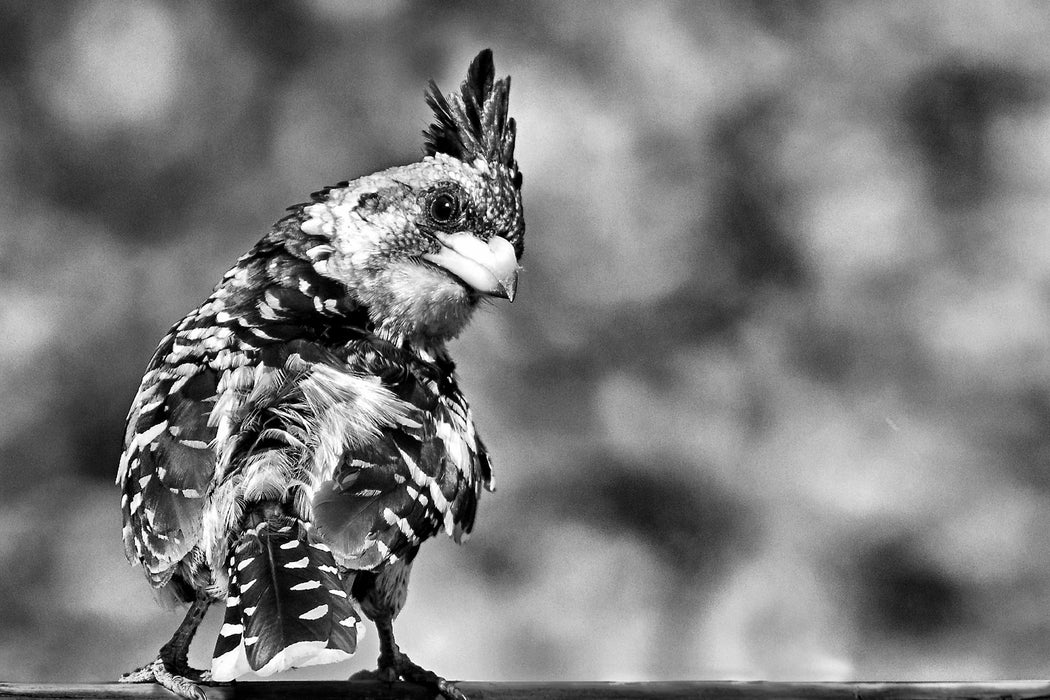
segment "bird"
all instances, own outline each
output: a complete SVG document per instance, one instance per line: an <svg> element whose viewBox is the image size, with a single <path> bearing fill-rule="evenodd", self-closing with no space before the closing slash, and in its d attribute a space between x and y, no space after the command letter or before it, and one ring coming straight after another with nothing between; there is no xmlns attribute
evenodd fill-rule
<svg viewBox="0 0 1050 700"><path fill-rule="evenodd" d="M481 494L494 488L491 460L457 380L447 343L460 334L483 301L514 300L524 246L523 179L514 155L517 123L508 114L510 76L497 79L490 48L474 57L460 89L444 95L431 79L423 93L434 118L423 134L423 159L321 189L286 214L226 272L205 301L170 328L160 341L130 407L116 481L121 490L122 534L128 560L139 565L160 600L189 606L184 618L153 661L119 678L126 683L158 683L184 698L206 699L205 686L234 680L249 671L265 677L295 667L340 662L352 656L369 619L379 638L378 669L354 676L425 684L447 698L463 698L455 684L416 664L396 644L392 624L405 604L411 568L422 543L443 532L460 542L472 531ZM219 602L226 606L209 669L191 669L187 651L208 608Z"/></svg>

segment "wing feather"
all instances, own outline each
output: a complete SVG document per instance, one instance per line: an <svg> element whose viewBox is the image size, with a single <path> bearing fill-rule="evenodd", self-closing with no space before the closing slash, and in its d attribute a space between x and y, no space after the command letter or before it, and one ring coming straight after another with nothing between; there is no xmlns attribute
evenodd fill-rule
<svg viewBox="0 0 1050 700"><path fill-rule="evenodd" d="M129 558L142 564L154 586L161 587L169 581L177 565L200 540L203 498L214 475L215 455L210 446L217 430L209 422L219 382L219 373L203 362L196 363L184 358L175 368L164 360L175 351L177 340L187 335L184 328L181 333L170 333L162 342L144 379L129 413L124 452L117 481L123 490L122 506L125 546Z"/></svg>
<svg viewBox="0 0 1050 700"><path fill-rule="evenodd" d="M332 475L319 486L312 501L314 523L320 533L331 545L342 565L359 570L372 570L410 555L422 541L443 530L458 540L472 529L480 490L491 485L491 470L483 443L477 437L468 407L451 375L451 363L444 367L381 353L369 355L372 372L383 377L393 391L415 409L408 419L384 429L378 441L346 451Z"/></svg>

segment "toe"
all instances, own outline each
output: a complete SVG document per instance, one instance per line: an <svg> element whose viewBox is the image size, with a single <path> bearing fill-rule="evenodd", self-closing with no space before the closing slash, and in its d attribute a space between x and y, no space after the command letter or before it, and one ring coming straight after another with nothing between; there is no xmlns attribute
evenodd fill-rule
<svg viewBox="0 0 1050 700"><path fill-rule="evenodd" d="M378 671L363 669L352 674L348 680L378 680L379 676Z"/></svg>
<svg viewBox="0 0 1050 700"><path fill-rule="evenodd" d="M170 672L160 658L153 665L154 681L179 696L188 700L207 700L207 696L204 690L187 677Z"/></svg>
<svg viewBox="0 0 1050 700"><path fill-rule="evenodd" d="M438 690L442 696L448 700L468 700L461 690L453 683L440 678L437 686Z"/></svg>
<svg viewBox="0 0 1050 700"><path fill-rule="evenodd" d="M466 696L457 688L453 682L448 681L431 671L421 667L413 662L406 656L402 655L399 667L401 677L406 681L434 688L440 695L448 700L467 700Z"/></svg>
<svg viewBox="0 0 1050 700"><path fill-rule="evenodd" d="M129 672L122 675L117 681L121 683L150 683L154 681L152 665L148 665Z"/></svg>
<svg viewBox="0 0 1050 700"><path fill-rule="evenodd" d="M207 700L207 695L201 687L186 677L173 675L169 675L164 678L158 678L157 682L161 685L177 695L188 700Z"/></svg>
<svg viewBox="0 0 1050 700"><path fill-rule="evenodd" d="M125 683L156 683L187 700L207 700L207 696L204 690L197 685L201 682L208 682L210 678L210 672L193 669L187 666L169 670L162 658L158 657L152 663L121 676L118 682Z"/></svg>

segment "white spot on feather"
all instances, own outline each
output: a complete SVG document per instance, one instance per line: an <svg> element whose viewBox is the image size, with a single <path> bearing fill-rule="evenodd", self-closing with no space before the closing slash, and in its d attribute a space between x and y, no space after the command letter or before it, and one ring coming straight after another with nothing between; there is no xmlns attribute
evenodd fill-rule
<svg viewBox="0 0 1050 700"><path fill-rule="evenodd" d="M299 619L306 620L316 620L328 614L329 608L328 604L323 604L299 615Z"/></svg>
<svg viewBox="0 0 1050 700"><path fill-rule="evenodd" d="M165 420L136 435L134 441L140 448L150 443L168 428L168 421Z"/></svg>
<svg viewBox="0 0 1050 700"><path fill-rule="evenodd" d="M139 407L139 413L147 413L151 412L163 404L164 400L163 397L156 400L150 402Z"/></svg>
<svg viewBox="0 0 1050 700"><path fill-rule="evenodd" d="M407 416L400 417L397 422L401 425L413 429L418 429L422 427L422 424L419 422L410 418L406 415Z"/></svg>
<svg viewBox="0 0 1050 700"><path fill-rule="evenodd" d="M284 568L291 569L302 568L306 568L309 564L309 557L303 557L302 559L291 562L284 565Z"/></svg>
<svg viewBox="0 0 1050 700"><path fill-rule="evenodd" d="M267 333L260 328L256 327L248 328L255 336L264 340L278 340L278 338Z"/></svg>
<svg viewBox="0 0 1050 700"><path fill-rule="evenodd" d="M300 583L290 587L289 590L294 591L314 590L322 586L321 582L317 580L312 580Z"/></svg>
<svg viewBox="0 0 1050 700"><path fill-rule="evenodd" d="M130 451L125 450L121 455L119 462L117 475L115 483L119 486L124 480L128 472L130 459Z"/></svg>
<svg viewBox="0 0 1050 700"><path fill-rule="evenodd" d="M269 288L264 293L264 297L265 303L274 309L279 309L283 307L280 300Z"/></svg>
<svg viewBox="0 0 1050 700"><path fill-rule="evenodd" d="M335 252L335 248L330 245L324 244L323 244L312 247L306 251L306 255L312 259L317 259L329 256Z"/></svg>
<svg viewBox="0 0 1050 700"><path fill-rule="evenodd" d="M410 542L415 542L418 538L411 525L406 519L395 514L390 508L386 508L383 512L384 520L390 525L394 525L407 537Z"/></svg>
<svg viewBox="0 0 1050 700"><path fill-rule="evenodd" d="M264 302L259 302L257 305L257 309L261 317L266 320L277 320L279 317L274 308L270 305Z"/></svg>

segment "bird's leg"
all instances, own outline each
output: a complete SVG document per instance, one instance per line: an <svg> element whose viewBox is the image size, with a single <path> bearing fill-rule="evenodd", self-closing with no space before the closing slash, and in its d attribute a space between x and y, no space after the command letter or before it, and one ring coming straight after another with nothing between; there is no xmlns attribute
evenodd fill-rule
<svg viewBox="0 0 1050 700"><path fill-rule="evenodd" d="M380 651L378 659L378 668L376 672L366 672L354 674L353 678L372 678L392 682L400 679L408 682L426 686L435 689L440 695L448 700L467 700L466 696L451 682L416 664L400 650L394 639L391 617L378 617L374 620L378 634Z"/></svg>
<svg viewBox="0 0 1050 700"><path fill-rule="evenodd" d="M388 680L393 681L401 677L398 667L400 659L406 658L401 652L393 637L392 620L388 618L381 618L375 621L379 640L380 653L377 661L378 673L381 677L385 676Z"/></svg>
<svg viewBox="0 0 1050 700"><path fill-rule="evenodd" d="M184 618L171 638L161 649L157 658L145 666L123 675L118 681L122 683L144 683L155 682L182 697L194 700L206 700L206 693L196 684L210 682L210 672L191 668L188 663L188 652L191 641L210 604L210 600L202 595L198 595L191 605Z"/></svg>

